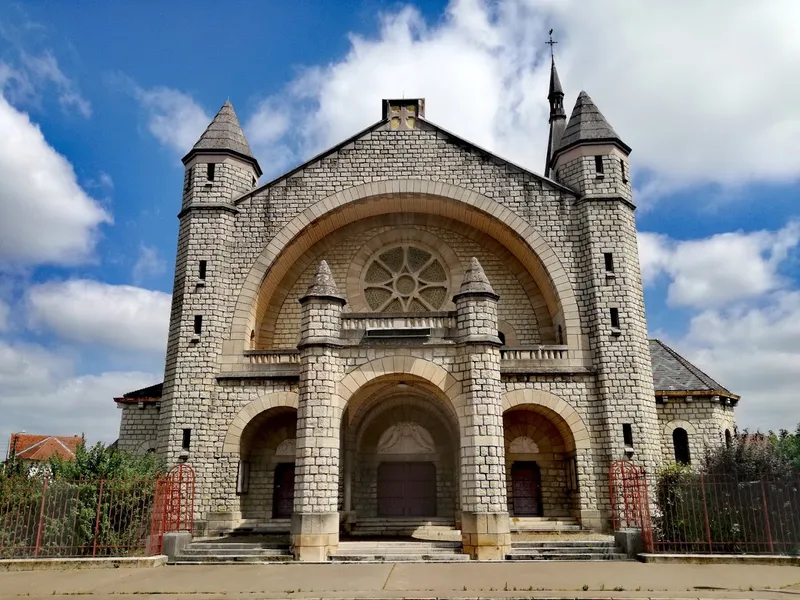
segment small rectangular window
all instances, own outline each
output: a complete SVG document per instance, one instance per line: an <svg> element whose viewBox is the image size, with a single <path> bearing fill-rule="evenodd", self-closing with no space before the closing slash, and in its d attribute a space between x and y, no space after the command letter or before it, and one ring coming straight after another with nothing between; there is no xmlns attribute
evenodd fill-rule
<svg viewBox="0 0 800 600"><path fill-rule="evenodd" d="M247 494L249 490L250 470L250 463L245 461L240 461L239 464L237 476L237 494Z"/></svg>
<svg viewBox="0 0 800 600"><path fill-rule="evenodd" d="M604 257L605 269L608 272L614 272L614 268L613 253L604 253Z"/></svg>
<svg viewBox="0 0 800 600"><path fill-rule="evenodd" d="M182 432L182 450L189 450L191 441L191 428L184 428Z"/></svg>
<svg viewBox="0 0 800 600"><path fill-rule="evenodd" d="M602 156L597 155L599 156L595 156L595 163L596 173L599 175L604 173L603 163Z"/></svg>
<svg viewBox="0 0 800 600"><path fill-rule="evenodd" d="M619 329L620 325L618 308L611 308L610 311L611 326L615 329Z"/></svg>
<svg viewBox="0 0 800 600"><path fill-rule="evenodd" d="M189 169L188 169L186 173L184 187L184 192L188 191L189 190L191 186L191 182L193 174L193 167Z"/></svg>
<svg viewBox="0 0 800 600"><path fill-rule="evenodd" d="M624 444L626 448L633 448L633 439L632 424L627 424L623 424L623 432Z"/></svg>
<svg viewBox="0 0 800 600"><path fill-rule="evenodd" d="M206 260L200 260L199 263L199 278L203 280L206 278L207 262Z"/></svg>
<svg viewBox="0 0 800 600"><path fill-rule="evenodd" d="M625 163L623 159L620 159L620 165L622 180L623 184L628 182L628 180L626 172Z"/></svg>
<svg viewBox="0 0 800 600"><path fill-rule="evenodd" d="M194 320L194 333L198 335L202 332L202 316L200 315L195 315Z"/></svg>
<svg viewBox="0 0 800 600"><path fill-rule="evenodd" d="M207 178L209 181L213 181L215 177L215 163L209 163L207 166Z"/></svg>

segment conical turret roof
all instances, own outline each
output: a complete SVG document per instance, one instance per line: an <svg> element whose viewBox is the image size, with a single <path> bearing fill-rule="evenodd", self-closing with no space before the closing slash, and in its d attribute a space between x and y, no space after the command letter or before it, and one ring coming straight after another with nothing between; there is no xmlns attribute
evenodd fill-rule
<svg viewBox="0 0 800 600"><path fill-rule="evenodd" d="M616 143L628 153L631 149L623 142L585 91L581 91L579 95L566 128L557 147L557 151L562 151L570 147L584 142L591 143L609 142Z"/></svg>
<svg viewBox="0 0 800 600"><path fill-rule="evenodd" d="M549 98L554 94L561 94L563 97L563 91L559 76L555 65L554 58L551 61L551 69L549 90L548 97Z"/></svg>
<svg viewBox="0 0 800 600"><path fill-rule="evenodd" d="M470 263L469 267L466 271L460 287L459 294L470 293L482 293L495 294L493 289L481 265L476 257L472 257Z"/></svg>
<svg viewBox="0 0 800 600"><path fill-rule="evenodd" d="M329 266L326 260L322 260L319 265L315 274L307 290L306 296L315 296L340 297L340 293Z"/></svg>

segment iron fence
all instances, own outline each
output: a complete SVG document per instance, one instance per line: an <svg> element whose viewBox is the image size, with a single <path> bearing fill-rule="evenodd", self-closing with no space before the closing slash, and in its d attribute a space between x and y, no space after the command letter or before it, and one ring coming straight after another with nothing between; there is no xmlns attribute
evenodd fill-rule
<svg viewBox="0 0 800 600"><path fill-rule="evenodd" d="M725 476L691 475L676 481L661 482L656 494L656 511L653 517L654 551L664 553L697 553L797 554L800 550L800 481L741 480Z"/></svg>
<svg viewBox="0 0 800 600"><path fill-rule="evenodd" d="M62 480L43 477L13 477L0 482L0 558L57 557L88 557L144 555L150 553L148 546L153 514L156 480Z"/></svg>

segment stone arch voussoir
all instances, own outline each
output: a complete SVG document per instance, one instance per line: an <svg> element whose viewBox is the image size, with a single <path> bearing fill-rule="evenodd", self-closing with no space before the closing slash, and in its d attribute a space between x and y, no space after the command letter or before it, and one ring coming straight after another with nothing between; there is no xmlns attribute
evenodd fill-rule
<svg viewBox="0 0 800 600"><path fill-rule="evenodd" d="M240 449L241 437L246 427L254 417L268 410L278 407L298 408L298 394L294 392L274 392L262 396L252 401L241 409L229 426L223 444L223 452L238 453Z"/></svg>
<svg viewBox="0 0 800 600"><path fill-rule="evenodd" d="M523 389L506 392L502 397L504 413L516 407L526 405L534 405L546 408L560 416L570 431L576 450L588 449L591 445L589 432L579 413L567 402L558 396L548 391L536 389Z"/></svg>
<svg viewBox="0 0 800 600"><path fill-rule="evenodd" d="M682 428L686 430L689 435L696 435L697 433L696 427L690 422L685 420L680 419L676 419L668 422L664 427L664 434L670 438L670 441L673 433L675 429Z"/></svg>

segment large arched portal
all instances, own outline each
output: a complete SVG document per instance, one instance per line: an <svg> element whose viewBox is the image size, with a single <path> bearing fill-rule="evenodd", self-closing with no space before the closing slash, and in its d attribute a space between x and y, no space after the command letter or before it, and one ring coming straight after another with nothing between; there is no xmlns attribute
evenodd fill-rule
<svg viewBox="0 0 800 600"><path fill-rule="evenodd" d="M439 398L435 389L410 375L400 382L394 377L379 379L359 390L350 401L343 422L343 442L345 449L345 466L343 474L343 509L352 523L365 519L422 519L436 517L453 519L458 507L458 462L459 450L457 418L451 405Z"/></svg>

